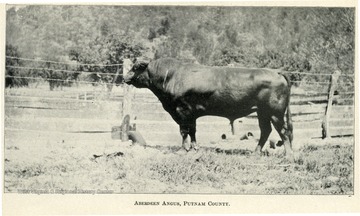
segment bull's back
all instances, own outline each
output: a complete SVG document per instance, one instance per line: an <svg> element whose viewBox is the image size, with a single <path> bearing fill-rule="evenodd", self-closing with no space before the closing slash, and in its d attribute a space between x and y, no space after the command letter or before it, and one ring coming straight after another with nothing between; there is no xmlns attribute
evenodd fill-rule
<svg viewBox="0 0 360 216"><path fill-rule="evenodd" d="M199 116L208 115L213 115L231 118L237 118L245 116L256 110L255 108L262 106L282 106L278 108L280 109L284 108L288 97L287 93L288 89L286 80L280 75L275 72L261 69L218 68L205 68L210 70L210 72L199 72L196 80L187 80L188 86L185 88L189 96L188 101L194 109L201 108L198 110Z"/></svg>
<svg viewBox="0 0 360 216"><path fill-rule="evenodd" d="M187 107L197 116L212 115L220 116L230 118L237 118L247 115L255 109L252 108L264 105L279 105L283 108L284 101L288 100L288 94L289 90L286 81L283 76L273 71L262 69L236 68L220 67L210 67L193 64L185 64L173 59L164 59L156 62L153 67L166 74L170 71L172 77L166 87L166 91L176 99L178 106Z"/></svg>

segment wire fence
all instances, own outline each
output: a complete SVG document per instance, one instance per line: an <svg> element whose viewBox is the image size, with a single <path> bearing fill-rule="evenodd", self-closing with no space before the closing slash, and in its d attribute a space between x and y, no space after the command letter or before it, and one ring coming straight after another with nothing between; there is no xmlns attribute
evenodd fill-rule
<svg viewBox="0 0 360 216"><path fill-rule="evenodd" d="M33 130L34 123L39 126L38 131L47 131L51 129L55 131L75 131L84 130L88 131L111 130L111 125L105 121L121 122L122 115L124 90L122 87L109 91L108 86L114 85L113 79L95 81L91 80L76 80L62 76L53 76L42 77L35 73L18 73L13 75L6 74L5 78L33 80L32 84L42 83L39 89L32 86L28 88L10 89L5 90L5 111L8 118L6 129L27 130ZM293 117L297 128L298 136L317 137L321 135L320 123L325 110L331 74L329 73L318 74L298 71L288 72L280 71L283 73L304 75L315 77L314 79L291 81L302 86L302 92L292 92ZM354 103L354 74L341 74L344 79L338 80L341 87L340 96L341 101L335 109L331 127L334 135L342 135L353 134L353 125L347 123L352 123L354 119L353 115ZM145 122L137 126L146 134L153 134L153 128L162 126L164 121L173 122L167 114L156 97L148 92L142 95L142 91L136 89L132 103L137 117ZM54 68L18 65L6 65L6 68L28 71L50 71L68 74L78 74L89 75L94 74L114 77L118 76L122 78L122 74L100 71L90 71ZM105 65L101 64L86 64L29 59L5 56L9 59L16 59L31 62L37 62L66 65L78 65L100 67L116 67L118 73L122 64ZM81 84L79 88L66 86L60 91L49 91L44 84L50 81L62 83ZM95 115L100 123L93 124L89 123L94 121ZM27 125L29 115L34 117ZM102 87L95 90L89 85ZM150 133L146 133L145 127L149 128ZM249 131L253 130L253 126L249 126ZM309 90L314 87L314 91ZM307 131L311 132L310 136Z"/></svg>
<svg viewBox="0 0 360 216"><path fill-rule="evenodd" d="M25 60L26 61L39 62L52 63L68 65L76 65L91 66L106 67L117 66L121 66L124 64L89 64L74 62L68 62L52 61L39 59L19 58L21 57L6 56L6 58L13 59ZM29 69L44 70L63 71L61 72L77 73L81 72L92 73L99 73L99 74L102 72L98 72L78 71L64 70L60 69L42 68L34 68L15 66L7 66L5 67L9 67L21 69ZM297 74L313 76L330 76L333 74L329 73L313 73L297 71L281 71L282 73L293 74ZM348 77L354 77L354 74L342 74L339 76ZM103 74L111 74L112 76L112 73L102 73Z"/></svg>
<svg viewBox="0 0 360 216"><path fill-rule="evenodd" d="M100 84L103 82L80 81L82 80L68 80L58 79L48 78L36 77L18 76L14 76L6 75L5 78L12 78L25 79L43 81L48 81L69 82L79 83L90 84ZM331 83L329 82L306 82L306 84L323 85L328 85ZM354 93L354 91L344 91L346 92L341 92L344 93ZM301 83L301 81L291 81L294 83ZM118 76L122 77L122 75L120 73ZM114 74L110 74L114 76L116 75ZM344 84L347 85L352 85L350 84ZM112 83L107 83L109 84L111 84ZM105 84L107 84L106 83L102 83ZM108 74L107 72L106 74Z"/></svg>
<svg viewBox="0 0 360 216"><path fill-rule="evenodd" d="M60 81L64 81L61 79L43 78L39 77L35 77L19 76L13 76L7 75L4 77L15 78L22 78L27 79L42 80L47 79L45 80ZM310 84L323 84L327 85L331 82L320 82L322 81L316 82L310 81L305 83ZM97 73L99 74L114 75L116 74L110 73ZM291 81L294 83L300 83L303 81ZM91 72L88 74L93 74L97 72L95 72ZM84 82L87 83L95 83L93 82ZM122 77L122 74L117 75Z"/></svg>
<svg viewBox="0 0 360 216"><path fill-rule="evenodd" d="M61 85L67 83L78 83L96 85L114 83L114 79L120 79L124 76L120 72L119 66L123 64L87 64L75 62L54 61L39 59L22 58L11 56L6 56L7 59L15 59L30 62L37 62L66 65L84 66L105 67L117 67L115 72L92 71L76 70L62 69L43 67L6 65L6 68L10 68L25 71L25 73L20 73L9 75L5 75L6 78L23 79L35 81L39 82L44 81L49 81L58 83ZM281 71L281 73L292 75L308 76L313 78L298 80L292 80L291 82L296 85L301 85L310 90L320 91L321 90L326 91L325 86L330 86L330 81L331 73L314 73L295 71ZM341 91L343 92L354 91L354 74L341 74L342 79L341 84ZM66 74L79 75L81 74L86 75L97 75L95 79L90 77L86 78L84 77L76 79L64 76L59 78L59 74L40 74L45 71L50 72L57 72Z"/></svg>
<svg viewBox="0 0 360 216"><path fill-rule="evenodd" d="M88 84L95 85L110 84L114 84L114 82L107 82L102 80L96 81L91 81L79 80L69 79L49 78L37 77L21 76L17 76L5 75L5 78L24 79L40 82L47 81L52 81L60 83L75 83ZM317 93L327 93L327 88L330 84L330 82L324 82L318 81L320 82L313 81L309 81L305 82L301 81L292 81L292 83L296 83L306 85L310 85L310 86L319 88L323 91ZM341 85L342 89L341 93L343 94L348 93L354 93L354 88L353 83L342 83ZM124 75L120 74L116 75L117 74L104 73L100 73L103 74L114 76L121 77Z"/></svg>
<svg viewBox="0 0 360 216"><path fill-rule="evenodd" d="M14 66L10 66L8 65L5 67L10 68L20 69L33 70L42 70L56 71L68 73L82 73L82 72L91 74L92 73L107 75L115 75L112 73L106 73L94 71L85 71L75 70L77 71L71 70L60 69L48 68L44 68L30 67ZM281 73L292 74L296 74L314 76L330 76L333 74L326 74L320 73L314 74L316 73L310 73L295 71L290 72L286 71L281 71ZM352 77L355 75L344 74L339 76L348 77ZM96 66L103 67L105 66L97 65L93 65ZM322 83L326 83L328 82L324 82Z"/></svg>
<svg viewBox="0 0 360 216"><path fill-rule="evenodd" d="M26 70L32 70L49 71L54 71L68 73L76 74L83 73L90 74L107 75L115 75L115 73L107 73L95 71L90 72L88 71L79 71L69 70L61 69L43 68L28 67L14 66L5 66L8 68L12 68ZM122 76L120 73L119 76Z"/></svg>
<svg viewBox="0 0 360 216"><path fill-rule="evenodd" d="M117 86L113 83L101 82L79 81L70 80L61 88L56 92L49 91L49 89L46 90L45 82L51 80L61 82L65 82L64 80L58 79L45 79L37 77L6 76L6 77L21 78L38 81L37 83L33 81L33 85L25 88L21 88L18 90L6 90L4 95L17 97L21 100L27 100L26 98L32 99L39 98L40 100L45 99L52 98L55 100L71 99L72 100L85 101L102 103L102 101L122 101L122 97L124 96L123 88L113 88ZM316 104L325 104L328 99L328 85L322 85L322 91L299 91L301 92L292 91L292 97L291 102L293 105ZM355 91L353 89L346 91L340 91L336 97L336 103L344 105L350 105L354 104ZM159 103L158 99L154 98L146 98L141 100L144 103ZM141 91L135 91L134 98L142 97ZM88 88L90 83L93 88ZM80 86L77 84L86 84ZM37 85L41 85L39 89ZM70 83L70 85L65 85Z"/></svg>
<svg viewBox="0 0 360 216"><path fill-rule="evenodd" d="M38 62L52 63L59 64L71 65L84 66L97 66L101 67L116 66L122 66L122 64L90 64L74 62L66 62L54 61L38 59L20 58L21 57L6 56L6 58L11 59L15 59L27 61Z"/></svg>
<svg viewBox="0 0 360 216"><path fill-rule="evenodd" d="M49 81L66 82L78 83L89 84L98 84L96 85L103 84L111 84L113 83L96 82L87 81L75 80L71 80L55 79L49 78L33 77L17 76L12 76L6 75L5 77L11 78L26 79L32 80L45 81ZM113 75L115 75L114 73Z"/></svg>

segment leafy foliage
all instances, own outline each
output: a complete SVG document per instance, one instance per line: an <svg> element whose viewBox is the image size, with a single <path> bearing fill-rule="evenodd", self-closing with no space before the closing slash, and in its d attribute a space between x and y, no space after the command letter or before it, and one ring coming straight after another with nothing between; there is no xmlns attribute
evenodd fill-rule
<svg viewBox="0 0 360 216"><path fill-rule="evenodd" d="M27 79L21 78L22 74L22 71L15 67L18 67L22 65L22 63L20 59L19 61L20 54L17 48L11 45L6 45L6 56L11 56L15 58L7 58L6 61L6 71L5 86L8 87L23 86L27 86L29 81L25 80Z"/></svg>
<svg viewBox="0 0 360 216"><path fill-rule="evenodd" d="M118 84L122 80L121 76L115 77L115 73L120 73L122 69L121 65L123 62L124 58L132 58L135 62L135 58L141 56L144 48L138 45L132 45L124 41L120 35L106 33L92 41L88 46L82 47L78 47L70 50L69 55L71 59L80 63L84 65L79 65L78 71L93 72L88 76L89 80L93 82L97 82L101 81L107 83L117 82ZM106 73L110 75L104 74Z"/></svg>
<svg viewBox="0 0 360 216"><path fill-rule="evenodd" d="M220 66L227 66L264 67L289 71L297 71L301 74L292 75L291 79L295 81L303 80L305 75L300 72L311 72L316 74L331 73L335 70L341 70L343 74L354 74L355 25L354 8L298 8L274 7L270 8L254 7L216 7L172 6L41 6L29 5L25 7L18 8L12 7L7 10L7 26L6 31L8 44L16 45L23 55L28 58L55 59L66 56L71 60L83 63L108 65L113 64L121 64L125 55L132 54L136 57L143 56L154 59L168 56L207 65ZM118 67L100 67L84 66L76 69L80 71L94 71L116 73ZM93 81L106 81L113 78L91 75L89 79ZM309 81L326 81L324 76L312 76L305 79ZM353 84L353 79L347 81Z"/></svg>

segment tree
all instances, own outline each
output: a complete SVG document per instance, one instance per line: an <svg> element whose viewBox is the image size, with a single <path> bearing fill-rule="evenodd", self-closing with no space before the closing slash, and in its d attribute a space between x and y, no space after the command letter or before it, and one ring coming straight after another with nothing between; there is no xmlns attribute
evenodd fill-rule
<svg viewBox="0 0 360 216"><path fill-rule="evenodd" d="M28 86L28 81L27 79L22 77L26 77L26 71L22 71L22 70L16 67L22 67L22 62L19 58L21 57L17 47L7 44L6 47L6 57L7 55L6 62L5 83L5 87L15 87Z"/></svg>
<svg viewBox="0 0 360 216"><path fill-rule="evenodd" d="M228 7L160 6L78 6L74 5L66 6L40 6L30 5L19 9L11 8L7 10L7 22L6 35L8 44L16 44L23 57L53 60L68 56L72 59L82 63L101 65L121 64L126 50L136 56L148 56L152 58L171 57L212 66L226 66L230 64L237 66L271 68L295 72L291 79L295 81L301 81L305 76L303 72L309 72L317 74L327 73L339 68L343 74L349 74L354 72L355 23L354 8L320 8L282 7ZM87 65L75 69L80 71L116 73L118 67ZM92 81L103 81L108 78L93 73L88 77ZM318 75L311 78L317 81L326 81L324 76Z"/></svg>
<svg viewBox="0 0 360 216"><path fill-rule="evenodd" d="M76 49L70 50L69 55L71 59L76 61L82 64L84 64L76 69L80 71L90 72L88 76L89 81L96 83L106 83L111 84L115 82L118 84L123 80L121 76L123 59L131 57L136 58L141 56L144 49L141 45L134 45L122 40L122 37L116 34L110 34L108 35L104 35L95 39L92 43L82 49L74 50ZM120 74L121 75L116 77L116 74ZM110 84L108 89L111 90Z"/></svg>

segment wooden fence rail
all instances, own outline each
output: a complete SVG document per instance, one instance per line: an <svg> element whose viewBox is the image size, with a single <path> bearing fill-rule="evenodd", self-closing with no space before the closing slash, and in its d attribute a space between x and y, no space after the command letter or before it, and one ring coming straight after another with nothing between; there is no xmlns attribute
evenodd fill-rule
<svg viewBox="0 0 360 216"><path fill-rule="evenodd" d="M10 94L5 96L5 130L18 130L20 131L29 130L34 134L34 130L42 133L49 130L67 133L91 133L96 134L107 131L109 134L112 126L120 125L122 120L123 112L123 103L121 99L116 101L101 99L84 100L72 98L68 98L34 97L30 95L14 96ZM153 94L148 92L139 92L135 91L134 98L132 102L132 111L131 122L136 115L137 119L137 128L143 135L146 141L152 141L156 143L162 141L177 140L179 136L178 127ZM298 138L322 138L322 129L321 127L327 105L322 103L318 104L310 104L306 103L301 105L292 102L291 108L294 125L294 135ZM332 106L332 111L329 121L329 130L328 134L331 136L346 136L354 134L354 105L341 105L337 104ZM198 120L198 133L202 140L210 139L214 139L221 136L221 134L230 132L230 127L227 119L215 117L203 117ZM255 136L259 135L256 115L255 113L245 118L239 119L236 123L236 131L238 135L249 131L253 132Z"/></svg>

